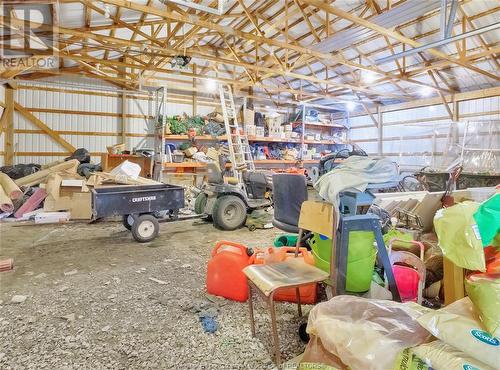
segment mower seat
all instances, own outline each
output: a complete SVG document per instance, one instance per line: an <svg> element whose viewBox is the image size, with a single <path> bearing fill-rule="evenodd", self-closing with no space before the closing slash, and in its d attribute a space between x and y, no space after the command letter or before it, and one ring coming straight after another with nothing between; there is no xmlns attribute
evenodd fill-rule
<svg viewBox="0 0 500 370"><path fill-rule="evenodd" d="M210 184L222 184L224 183L224 179L221 171L217 164L212 162L208 162L210 163L207 163L207 182Z"/></svg>
<svg viewBox="0 0 500 370"><path fill-rule="evenodd" d="M279 173L281 174L274 174L272 178L273 184L274 216L272 222L275 227L286 232L295 233L299 232L298 223L302 203L308 199L307 190L307 181L305 175L299 174Z"/></svg>

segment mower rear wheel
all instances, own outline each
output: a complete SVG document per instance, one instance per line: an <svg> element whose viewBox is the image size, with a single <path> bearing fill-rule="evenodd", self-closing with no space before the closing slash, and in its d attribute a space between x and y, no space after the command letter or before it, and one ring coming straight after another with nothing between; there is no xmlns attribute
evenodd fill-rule
<svg viewBox="0 0 500 370"><path fill-rule="evenodd" d="M201 193L195 198L194 209L195 213L198 214L204 214L208 198L207 194L203 193ZM206 220L211 221L212 221L212 217L211 215L207 215Z"/></svg>
<svg viewBox="0 0 500 370"><path fill-rule="evenodd" d="M247 208L244 202L239 197L232 195L225 195L218 198L215 202L212 213L214 226L223 230L234 230L240 228L245 223L247 215Z"/></svg>

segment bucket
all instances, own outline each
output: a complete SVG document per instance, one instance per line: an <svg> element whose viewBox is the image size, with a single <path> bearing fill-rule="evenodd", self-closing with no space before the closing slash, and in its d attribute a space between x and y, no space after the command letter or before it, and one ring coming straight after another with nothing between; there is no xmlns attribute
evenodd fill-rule
<svg viewBox="0 0 500 370"><path fill-rule="evenodd" d="M349 238L348 247L349 245L348 261L371 257L373 249L373 245L375 238L374 233L370 231L351 231L349 234ZM324 261L330 261L331 252L332 248L330 239L320 234L314 233L312 238L310 239L309 243L313 252ZM329 268L328 266L327 272L329 272Z"/></svg>
<svg viewBox="0 0 500 370"><path fill-rule="evenodd" d="M346 282L346 291L358 293L368 291L370 286L376 258L377 252L373 247L374 235L372 231L352 231L349 235L349 246ZM330 273L331 240L319 234L314 234L310 242L311 247L315 262L315 266L326 272Z"/></svg>
<svg viewBox="0 0 500 370"><path fill-rule="evenodd" d="M347 267L346 286L346 291L357 293L365 292L370 289L371 283L377 252L376 250L373 250L372 255L358 260L352 261L348 261Z"/></svg>

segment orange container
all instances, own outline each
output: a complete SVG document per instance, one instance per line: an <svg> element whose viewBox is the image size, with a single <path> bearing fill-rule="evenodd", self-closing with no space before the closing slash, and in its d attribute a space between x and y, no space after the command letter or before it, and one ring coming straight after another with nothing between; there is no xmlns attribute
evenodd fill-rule
<svg viewBox="0 0 500 370"><path fill-rule="evenodd" d="M237 301L243 302L248 299L248 289L245 274L241 271L253 262L253 256L249 254L249 249L244 245L228 241L219 241L212 251L212 257L207 266L206 288L209 294L220 296Z"/></svg>
<svg viewBox="0 0 500 370"><path fill-rule="evenodd" d="M270 247L266 249L268 250L256 252L255 257L255 264L273 263L285 261L288 258L295 258L295 247L288 247L274 248ZM313 283L299 288L300 299L301 303L308 304L314 304L317 300L317 283ZM279 290L275 293L274 298L277 301L285 301L294 303L297 302L296 288L284 288ZM296 258L303 258L306 263L314 265L314 259L310 253L306 248L299 248L299 256Z"/></svg>

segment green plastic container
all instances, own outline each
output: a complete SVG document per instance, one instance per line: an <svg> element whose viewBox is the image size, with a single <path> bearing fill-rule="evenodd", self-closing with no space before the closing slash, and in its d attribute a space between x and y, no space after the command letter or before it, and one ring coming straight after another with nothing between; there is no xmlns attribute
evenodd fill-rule
<svg viewBox="0 0 500 370"><path fill-rule="evenodd" d="M372 255L368 257L352 261L348 261L347 266L346 287L346 291L356 293L367 292L370 288L377 254L377 250L373 250ZM330 273L330 262L324 260L313 251L314 260L316 266L326 272Z"/></svg>
<svg viewBox="0 0 500 370"><path fill-rule="evenodd" d="M365 292L370 288L377 252L373 246L374 240L374 236L373 232L367 231L352 231L349 235L349 246L347 270L346 283L346 290L350 292ZM330 273L331 240L318 234L314 234L309 243L311 247L316 266L326 272Z"/></svg>
<svg viewBox="0 0 500 370"><path fill-rule="evenodd" d="M284 234L286 235L281 235L276 237L274 241L274 246L276 247L291 246L295 246L297 241L298 235L294 234Z"/></svg>

